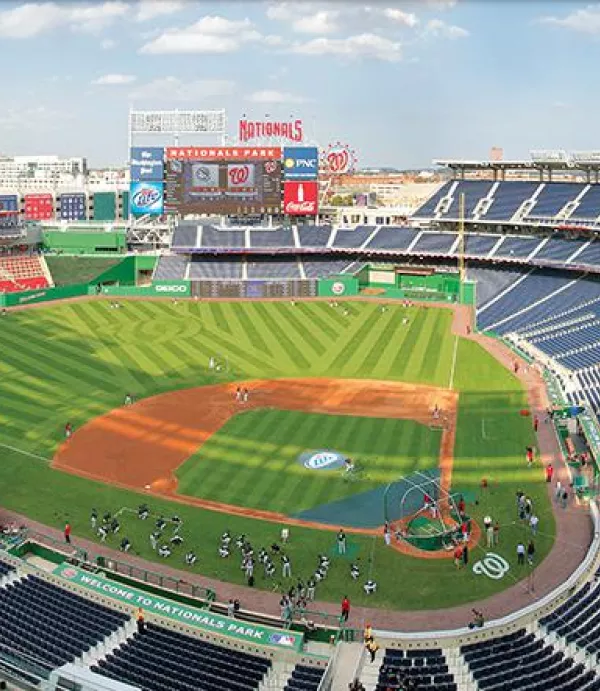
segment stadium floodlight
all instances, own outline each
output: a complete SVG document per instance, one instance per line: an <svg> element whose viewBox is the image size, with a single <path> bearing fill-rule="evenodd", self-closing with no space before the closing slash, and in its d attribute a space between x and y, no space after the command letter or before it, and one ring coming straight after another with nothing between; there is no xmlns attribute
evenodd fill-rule
<svg viewBox="0 0 600 691"><path fill-rule="evenodd" d="M531 158L534 163L569 163L569 156L565 150L532 150L530 153Z"/></svg>
<svg viewBox="0 0 600 691"><path fill-rule="evenodd" d="M224 143L227 122L225 110L188 110L184 111L176 110L163 111L129 110L129 148L133 147L133 140L136 135L173 135L175 146L179 143L179 135L218 135Z"/></svg>
<svg viewBox="0 0 600 691"><path fill-rule="evenodd" d="M600 151L577 151L571 153L571 158L574 163L578 163L594 165L600 164Z"/></svg>

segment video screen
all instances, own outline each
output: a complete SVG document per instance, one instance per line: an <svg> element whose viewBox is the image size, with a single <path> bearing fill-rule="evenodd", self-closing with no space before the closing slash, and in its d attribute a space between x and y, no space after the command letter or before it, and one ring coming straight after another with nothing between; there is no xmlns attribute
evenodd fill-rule
<svg viewBox="0 0 600 691"><path fill-rule="evenodd" d="M165 209L167 213L177 213L183 216L199 214L213 215L241 215L281 213L281 162L276 160L213 161L207 160L185 160L173 159L167 161L165 180Z"/></svg>

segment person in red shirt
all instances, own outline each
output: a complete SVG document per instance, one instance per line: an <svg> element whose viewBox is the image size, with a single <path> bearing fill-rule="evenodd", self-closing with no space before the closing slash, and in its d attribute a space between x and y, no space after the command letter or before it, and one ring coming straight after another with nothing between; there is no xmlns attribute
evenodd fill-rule
<svg viewBox="0 0 600 691"><path fill-rule="evenodd" d="M550 483L552 482L553 474L554 470L552 464L549 464L546 468L545 472L546 476L546 482Z"/></svg>
<svg viewBox="0 0 600 691"><path fill-rule="evenodd" d="M350 611L350 602L347 596L344 596L344 597L341 604L341 617L342 621L348 621L348 619Z"/></svg>
<svg viewBox="0 0 600 691"><path fill-rule="evenodd" d="M72 435L73 430L72 425L69 421L65 426L65 438L69 440Z"/></svg>
<svg viewBox="0 0 600 691"><path fill-rule="evenodd" d="M458 509L459 513L461 516L465 514L466 506L465 502L463 497L461 497L458 503Z"/></svg>
<svg viewBox="0 0 600 691"><path fill-rule="evenodd" d="M71 542L71 537L70 539L71 533L71 527L69 523L68 522L65 526L64 530L64 534L65 542L68 544L72 543Z"/></svg>
<svg viewBox="0 0 600 691"><path fill-rule="evenodd" d="M533 423L534 430L537 434L539 424L539 420L537 416L534 416Z"/></svg>
<svg viewBox="0 0 600 691"><path fill-rule="evenodd" d="M458 544L457 544L454 551L454 561L456 568L461 568L463 561L463 549L462 545Z"/></svg>

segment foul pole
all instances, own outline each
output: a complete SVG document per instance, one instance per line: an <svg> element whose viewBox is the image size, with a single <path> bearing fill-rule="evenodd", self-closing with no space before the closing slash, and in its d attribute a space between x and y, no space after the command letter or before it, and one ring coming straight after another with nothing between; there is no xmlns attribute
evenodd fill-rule
<svg viewBox="0 0 600 691"><path fill-rule="evenodd" d="M459 303L462 304L464 300L464 283L466 279L465 254L465 225L464 221L465 207L465 196L462 192L459 196L459 219L458 223L459 241L459 255L458 259L459 277L460 284L459 287Z"/></svg>

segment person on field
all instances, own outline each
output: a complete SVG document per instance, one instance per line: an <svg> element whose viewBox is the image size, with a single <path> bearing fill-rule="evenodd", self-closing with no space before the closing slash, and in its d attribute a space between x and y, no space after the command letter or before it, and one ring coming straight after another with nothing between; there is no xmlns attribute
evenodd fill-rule
<svg viewBox="0 0 600 691"><path fill-rule="evenodd" d="M454 563L456 568L458 569L462 567L463 553L463 547L459 542L455 547L453 557L454 555Z"/></svg>
<svg viewBox="0 0 600 691"><path fill-rule="evenodd" d="M65 431L64 429L65 437L67 440L71 438L73 431L73 427L71 423L67 422L65 426Z"/></svg>
<svg viewBox="0 0 600 691"><path fill-rule="evenodd" d="M343 599L341 605L341 617L342 621L347 622L349 617L350 609L350 601L347 595Z"/></svg>
<svg viewBox="0 0 600 691"><path fill-rule="evenodd" d="M529 522L532 534L534 537L537 533L537 532L539 520L538 516L534 514L532 514L529 520Z"/></svg>
<svg viewBox="0 0 600 691"><path fill-rule="evenodd" d="M554 469L552 464L551 463L546 466L545 473L546 482L551 484L553 477Z"/></svg>
<svg viewBox="0 0 600 691"><path fill-rule="evenodd" d="M533 540L531 540L528 545L527 550L527 557L528 563L531 567L533 564L535 553L535 546Z"/></svg>
<svg viewBox="0 0 600 691"><path fill-rule="evenodd" d="M64 537L65 541L67 544L71 544L71 527L70 523L67 522L64 529Z"/></svg>
<svg viewBox="0 0 600 691"><path fill-rule="evenodd" d="M370 579L364 584L363 588L366 594L370 595L376 592L377 588L377 583Z"/></svg>
<svg viewBox="0 0 600 691"><path fill-rule="evenodd" d="M346 536L344 530L340 529L337 535L337 540L338 554L342 555L346 553Z"/></svg>
<svg viewBox="0 0 600 691"><path fill-rule="evenodd" d="M539 419L536 414L533 419L533 424L534 432L536 432L537 434L539 423Z"/></svg>
<svg viewBox="0 0 600 691"><path fill-rule="evenodd" d="M525 561L525 556L526 550L524 544L521 542L519 542L516 549L517 555L517 561L518 565L524 565Z"/></svg>

